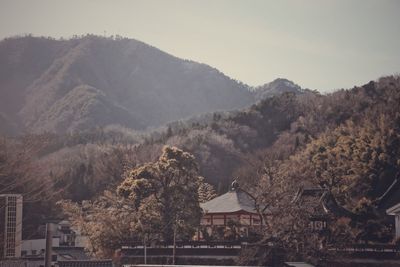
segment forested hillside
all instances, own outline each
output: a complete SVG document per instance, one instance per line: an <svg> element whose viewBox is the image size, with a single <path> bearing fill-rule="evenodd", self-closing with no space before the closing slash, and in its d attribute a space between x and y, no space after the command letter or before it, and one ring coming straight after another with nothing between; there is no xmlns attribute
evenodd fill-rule
<svg viewBox="0 0 400 267"><path fill-rule="evenodd" d="M355 211L367 203L375 206L381 196L399 174L400 168L399 156L400 150L400 77L386 77L349 90L341 90L324 96L307 90L302 94L289 93L266 99L250 108L232 113L217 113L201 122L193 121L174 123L157 132L143 134L119 127L100 128L74 134L62 135L51 134L31 135L15 139L3 138L1 142L1 191L25 192L27 201L37 204L37 201L65 198L78 201L95 197L107 188L112 189L121 181L127 168L156 160L164 144L176 146L195 155L202 176L215 187L219 193L225 192L233 178L238 178L243 186L251 190L263 176L295 183L295 192L301 184L329 188L343 207Z"/></svg>

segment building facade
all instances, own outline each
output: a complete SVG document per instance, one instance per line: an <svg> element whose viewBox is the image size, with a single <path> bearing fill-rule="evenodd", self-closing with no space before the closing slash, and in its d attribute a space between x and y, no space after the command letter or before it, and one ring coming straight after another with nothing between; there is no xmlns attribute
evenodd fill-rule
<svg viewBox="0 0 400 267"><path fill-rule="evenodd" d="M0 197L0 251L0 258L3 259L17 258L21 257L22 233L22 217L23 199L22 195L18 194L1 194Z"/></svg>
<svg viewBox="0 0 400 267"><path fill-rule="evenodd" d="M82 236L79 230L72 227L69 221L65 220L49 224L45 227L51 227L52 241L52 266L58 266L57 261L84 261L85 264L90 261L90 257L85 253L84 248L87 244L86 237ZM27 262L28 266L33 267L37 267L44 266L46 243L45 233L40 230L44 228L43 226L38 228L38 232L42 232L43 236L39 235L37 239L32 239L22 240L22 245L21 258ZM86 266L86 265L75 265L78 266Z"/></svg>

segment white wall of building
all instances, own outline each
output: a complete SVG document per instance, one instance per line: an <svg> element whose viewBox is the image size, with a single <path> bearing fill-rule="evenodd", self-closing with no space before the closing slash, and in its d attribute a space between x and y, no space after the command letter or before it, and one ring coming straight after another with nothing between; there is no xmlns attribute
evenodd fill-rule
<svg viewBox="0 0 400 267"><path fill-rule="evenodd" d="M46 247L46 242L45 237L41 239L35 239L23 240L21 248L23 256L39 255L43 253ZM53 226L53 239L52 246L55 247L65 246L66 237L61 230L61 227L65 227L69 228L70 226L69 222L65 221L60 222L60 223ZM79 230L71 228L74 233L74 247L87 247L88 241L87 237L81 235Z"/></svg>
<svg viewBox="0 0 400 267"><path fill-rule="evenodd" d="M39 255L44 253L46 246L46 239L32 239L28 240L23 240L22 243L22 248L23 254L28 255ZM59 238L57 237L58 238L53 238L53 247L59 247Z"/></svg>

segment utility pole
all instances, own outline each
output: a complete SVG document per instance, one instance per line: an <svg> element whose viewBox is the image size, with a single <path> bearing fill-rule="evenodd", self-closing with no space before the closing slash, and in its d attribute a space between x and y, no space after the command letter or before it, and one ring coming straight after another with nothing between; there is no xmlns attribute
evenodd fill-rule
<svg viewBox="0 0 400 267"><path fill-rule="evenodd" d="M176 261L176 227L177 221L175 220L173 235L173 263L171 264L175 265Z"/></svg>
<svg viewBox="0 0 400 267"><path fill-rule="evenodd" d="M176 216L174 225L173 238L173 265L177 264L176 263L176 242L177 228L178 224L182 224L183 222L183 220L178 220L178 217Z"/></svg>
<svg viewBox="0 0 400 267"><path fill-rule="evenodd" d="M147 264L147 250L146 237L146 233L144 236L144 264Z"/></svg>
<svg viewBox="0 0 400 267"><path fill-rule="evenodd" d="M46 222L46 241L45 260L45 266L43 267L51 267L52 259L52 242L53 238L52 223L48 222L47 224Z"/></svg>

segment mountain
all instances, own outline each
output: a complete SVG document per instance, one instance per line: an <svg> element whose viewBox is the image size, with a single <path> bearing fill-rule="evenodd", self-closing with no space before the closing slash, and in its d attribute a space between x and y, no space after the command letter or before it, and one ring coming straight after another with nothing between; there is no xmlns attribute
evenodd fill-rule
<svg viewBox="0 0 400 267"><path fill-rule="evenodd" d="M177 58L141 42L130 39L114 39L90 36L68 40L57 40L46 38L29 37L9 38L0 42L0 108L1 120L11 121L18 126L18 131L31 132L40 132L47 131L59 133L88 129L92 127L116 124L136 129L162 125L167 122L209 112L242 108L254 102L254 98L247 86L232 79L215 69L207 65ZM7 127L2 132L15 132Z"/></svg>
<svg viewBox="0 0 400 267"><path fill-rule="evenodd" d="M256 87L253 91L255 99L259 101L263 100L263 99L275 96L279 94L290 92L291 93L300 94L304 92L304 89L303 89L298 85L291 81L287 79L281 78L279 78L269 83L267 83L261 86Z"/></svg>

